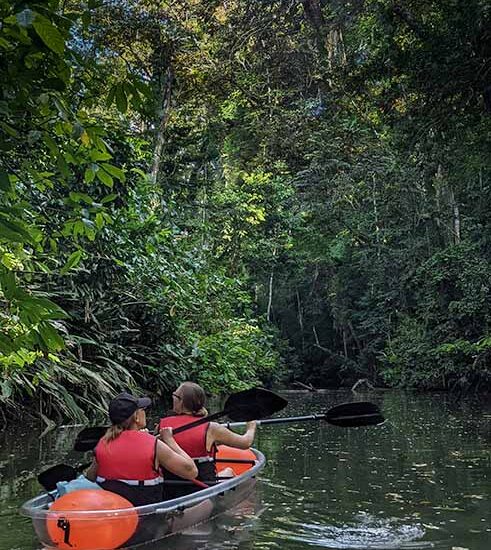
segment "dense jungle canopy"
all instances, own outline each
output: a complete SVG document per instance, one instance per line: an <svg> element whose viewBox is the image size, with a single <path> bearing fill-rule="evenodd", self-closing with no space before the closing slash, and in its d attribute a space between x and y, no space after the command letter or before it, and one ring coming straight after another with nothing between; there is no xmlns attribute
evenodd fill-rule
<svg viewBox="0 0 491 550"><path fill-rule="evenodd" d="M365 376L377 385L468 390L489 388L491 377L491 5L488 0L95 0L0 0L0 411L8 414L29 407L40 415L84 418L88 410L104 407L108 396L126 386L164 394L182 380L192 378L212 392L239 389L256 382L289 384L297 380L321 386L338 386Z"/></svg>

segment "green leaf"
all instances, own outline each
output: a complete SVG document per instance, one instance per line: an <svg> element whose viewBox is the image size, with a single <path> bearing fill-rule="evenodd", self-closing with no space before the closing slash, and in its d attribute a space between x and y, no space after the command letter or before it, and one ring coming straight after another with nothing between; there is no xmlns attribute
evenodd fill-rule
<svg viewBox="0 0 491 550"><path fill-rule="evenodd" d="M50 20L40 14L36 14L33 24L35 31L47 47L59 55L63 54L65 46L65 42L64 39L56 26L54 26Z"/></svg>
<svg viewBox="0 0 491 550"><path fill-rule="evenodd" d="M17 138L19 137L19 134L15 128L14 128L10 125L2 121L0 121L0 128L4 130L4 132L12 137Z"/></svg>
<svg viewBox="0 0 491 550"><path fill-rule="evenodd" d="M15 276L13 272L9 271L8 272L0 273L0 287L2 290L6 299L10 301L10 300L14 299L17 293L18 289Z"/></svg>
<svg viewBox="0 0 491 550"><path fill-rule="evenodd" d="M113 193L108 195L101 200L101 203L104 204L111 202L117 198L118 196L119 195Z"/></svg>
<svg viewBox="0 0 491 550"><path fill-rule="evenodd" d="M56 143L49 135L45 134L43 138L44 141L48 147L52 156L57 156L59 153L58 147Z"/></svg>
<svg viewBox="0 0 491 550"><path fill-rule="evenodd" d="M57 165L60 172L65 178L69 178L70 176L70 172L69 167L66 161L63 156L59 155L57 158Z"/></svg>
<svg viewBox="0 0 491 550"><path fill-rule="evenodd" d="M124 171L111 164L104 163L100 166L106 171L117 179L123 182L127 179L126 178Z"/></svg>
<svg viewBox="0 0 491 550"><path fill-rule="evenodd" d="M94 167L88 167L85 171L84 176L84 181L87 183L91 183L93 180L94 182L96 172L95 171L93 168Z"/></svg>
<svg viewBox="0 0 491 550"><path fill-rule="evenodd" d="M7 336L4 334L0 333L0 353L7 354L11 353L15 350L15 346L13 341Z"/></svg>
<svg viewBox="0 0 491 550"><path fill-rule="evenodd" d="M0 47L4 48L5 49L9 49L11 45L11 43L6 40L2 37L0 37Z"/></svg>
<svg viewBox="0 0 491 550"><path fill-rule="evenodd" d="M69 193L69 197L73 202L80 203L81 200L87 204L91 205L95 202L94 201L90 196L84 193L74 192L73 191Z"/></svg>
<svg viewBox="0 0 491 550"><path fill-rule="evenodd" d="M111 87L106 100L106 106L109 107L111 106L115 99L116 90L117 86L113 86Z"/></svg>
<svg viewBox="0 0 491 550"><path fill-rule="evenodd" d="M116 105L118 109L121 113L126 113L128 105L127 97L123 87L122 85L117 85L115 93Z"/></svg>
<svg viewBox="0 0 491 550"><path fill-rule="evenodd" d="M90 153L90 157L93 162L102 161L108 160L112 158L111 154L105 151L92 150Z"/></svg>
<svg viewBox="0 0 491 550"><path fill-rule="evenodd" d="M22 302L25 307L29 305L40 311L39 312L39 318L44 319L63 319L68 317L68 314L57 304L51 300L43 296L29 295L23 298Z"/></svg>
<svg viewBox="0 0 491 550"><path fill-rule="evenodd" d="M7 192L12 191L13 187L12 186L8 175L5 171L1 170L0 171L0 189L3 191Z"/></svg>
<svg viewBox="0 0 491 550"><path fill-rule="evenodd" d="M79 235L84 235L85 231L85 227L83 222L81 220L77 220L73 225L73 235L76 239Z"/></svg>
<svg viewBox="0 0 491 550"><path fill-rule="evenodd" d="M53 326L48 322L40 324L38 331L41 337L47 348L52 351L58 351L64 348L65 344L63 339Z"/></svg>
<svg viewBox="0 0 491 550"><path fill-rule="evenodd" d="M103 170L99 170L97 173L97 177L102 183L108 187L112 188L113 186L113 179L108 173Z"/></svg>
<svg viewBox="0 0 491 550"><path fill-rule="evenodd" d="M32 236L25 228L24 224L20 222L14 221L7 219L4 215L0 219L0 237L3 237L7 241L21 243L28 242L34 244Z"/></svg>
<svg viewBox="0 0 491 550"><path fill-rule="evenodd" d="M101 212L98 212L96 215L95 220L95 224L98 230L102 229L104 226L104 218Z"/></svg>
<svg viewBox="0 0 491 550"><path fill-rule="evenodd" d="M63 275L66 274L69 270L78 265L83 255L83 251L79 249L71 254L63 267L59 273Z"/></svg>

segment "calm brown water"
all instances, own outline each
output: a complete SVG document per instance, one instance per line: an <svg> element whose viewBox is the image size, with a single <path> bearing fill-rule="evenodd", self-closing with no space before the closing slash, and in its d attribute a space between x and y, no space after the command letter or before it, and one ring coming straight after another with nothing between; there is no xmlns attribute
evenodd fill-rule
<svg viewBox="0 0 491 550"><path fill-rule="evenodd" d="M200 526L187 534L153 546L152 550L171 548L178 550L261 549L304 550L316 548L374 550L379 549L451 549L487 550L491 549L491 403L483 398L458 400L447 394L422 395L386 392L354 396L348 393L327 392L314 394L294 393L285 394L291 403L282 415L289 416L325 411L330 407L346 400L367 399L381 404L388 422L381 427L342 429L317 422L260 428L256 446L268 457L268 466L262 475L257 495L238 509L210 524ZM23 427L0 433L0 550L33 550L39 548L28 520L19 516L17 511L20 504L40 490L34 474L58 462L77 463L82 457L70 450L78 430L64 428L40 437L41 429Z"/></svg>

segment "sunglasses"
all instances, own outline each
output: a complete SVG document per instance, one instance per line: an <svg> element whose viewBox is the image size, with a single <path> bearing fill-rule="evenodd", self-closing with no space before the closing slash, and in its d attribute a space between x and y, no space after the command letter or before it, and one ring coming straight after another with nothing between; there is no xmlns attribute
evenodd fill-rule
<svg viewBox="0 0 491 550"><path fill-rule="evenodd" d="M172 396L179 400L182 400L182 397L175 393L173 393Z"/></svg>

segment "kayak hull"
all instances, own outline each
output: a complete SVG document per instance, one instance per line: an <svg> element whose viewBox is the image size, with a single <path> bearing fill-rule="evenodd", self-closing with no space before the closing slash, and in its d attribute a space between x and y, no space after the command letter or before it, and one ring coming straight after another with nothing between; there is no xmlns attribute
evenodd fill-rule
<svg viewBox="0 0 491 550"><path fill-rule="evenodd" d="M265 456L255 449L251 449L255 456L255 464L249 469L237 476L205 489L178 498L144 506L115 510L82 510L62 512L50 511L49 504L53 502L52 495L45 493L24 503L21 509L21 513L31 518L37 537L45 548L55 550L110 550L114 548L134 548L140 545L160 540L212 519L236 506L250 495L255 490L256 476L265 466ZM121 533L123 522L133 521L137 514L136 529L131 537L124 541L118 540L116 535ZM67 524L72 531L66 539L53 537L53 525L61 525L66 530ZM98 536L97 529L103 529L104 536ZM110 533L114 533L116 538L112 538Z"/></svg>

